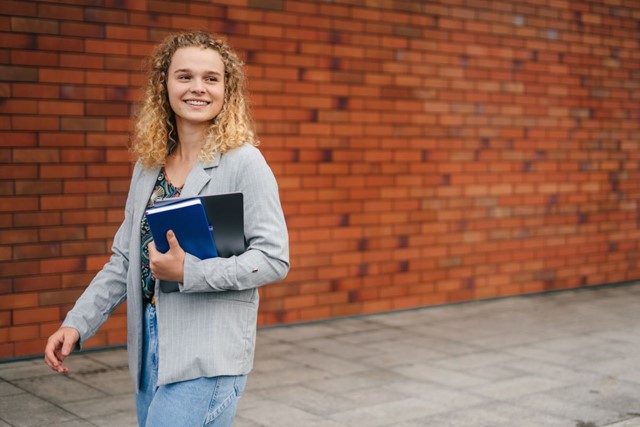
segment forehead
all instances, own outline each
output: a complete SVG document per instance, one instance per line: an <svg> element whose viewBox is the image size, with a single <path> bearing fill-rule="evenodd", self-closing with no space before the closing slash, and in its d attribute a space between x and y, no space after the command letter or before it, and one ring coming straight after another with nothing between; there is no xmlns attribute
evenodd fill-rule
<svg viewBox="0 0 640 427"><path fill-rule="evenodd" d="M224 73L224 64L220 55L217 51L212 49L199 47L183 47L176 50L172 57L169 67L169 71L179 69L188 69L194 71L216 71L222 74Z"/></svg>

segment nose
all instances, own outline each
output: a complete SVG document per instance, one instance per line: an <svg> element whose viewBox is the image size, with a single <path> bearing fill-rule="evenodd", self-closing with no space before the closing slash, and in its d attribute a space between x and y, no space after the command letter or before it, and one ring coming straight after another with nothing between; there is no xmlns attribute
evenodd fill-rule
<svg viewBox="0 0 640 427"><path fill-rule="evenodd" d="M203 93L205 90L204 84L202 80L203 79L196 78L192 80L191 92L198 93Z"/></svg>

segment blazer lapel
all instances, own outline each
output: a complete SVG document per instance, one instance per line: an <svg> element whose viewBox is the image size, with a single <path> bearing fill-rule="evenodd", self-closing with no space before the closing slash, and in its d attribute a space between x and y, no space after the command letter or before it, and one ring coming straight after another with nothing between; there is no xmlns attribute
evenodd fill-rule
<svg viewBox="0 0 640 427"><path fill-rule="evenodd" d="M133 270L129 272L131 281L129 282L127 299L128 301L128 310L131 310L131 315L141 318L142 314L142 291L140 283L141 279L140 260L140 242L141 238L140 233L140 224L152 192L156 183L160 168L155 168L151 169L143 168L133 187L134 207L132 222L132 234L130 244L130 252L129 254L130 266ZM138 331L138 340L141 340L141 332ZM141 344L137 346L140 352Z"/></svg>
<svg viewBox="0 0 640 427"><path fill-rule="evenodd" d="M138 184L135 201L134 216L134 220L137 224L140 222L145 211L155 185L160 169L158 168L148 169L144 168Z"/></svg>
<svg viewBox="0 0 640 427"><path fill-rule="evenodd" d="M189 174L181 193L181 197L194 197L198 195L211 179L211 175L205 170L219 166L220 156L217 152L214 159L208 162L197 162Z"/></svg>

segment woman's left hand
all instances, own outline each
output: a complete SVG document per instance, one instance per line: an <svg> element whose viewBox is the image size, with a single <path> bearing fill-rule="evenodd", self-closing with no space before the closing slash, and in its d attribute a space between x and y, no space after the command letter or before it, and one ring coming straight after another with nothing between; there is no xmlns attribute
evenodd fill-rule
<svg viewBox="0 0 640 427"><path fill-rule="evenodd" d="M158 252L153 241L149 245L149 254L150 268L155 278L166 281L173 281L182 283L184 280L184 266L185 252L181 247L173 231L169 230L167 233L167 238L169 246L169 250L165 253Z"/></svg>

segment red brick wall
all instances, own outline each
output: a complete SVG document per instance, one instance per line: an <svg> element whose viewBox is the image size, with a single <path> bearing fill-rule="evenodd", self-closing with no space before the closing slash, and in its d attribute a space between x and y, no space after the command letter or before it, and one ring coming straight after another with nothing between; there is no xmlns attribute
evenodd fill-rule
<svg viewBox="0 0 640 427"><path fill-rule="evenodd" d="M138 98L143 58L170 29L203 28L225 35L247 62L253 104L265 155L277 175L291 236L292 271L284 282L263 287L260 325L301 321L622 281L640 278L639 251L640 4L630 0L573 1L449 0L430 1L290 0L161 1L157 0L1 0L0 15L0 359L41 353L44 343L109 254L111 239L121 219L131 166L127 149L132 103ZM121 308L90 343L93 347L125 343L125 308Z"/></svg>

